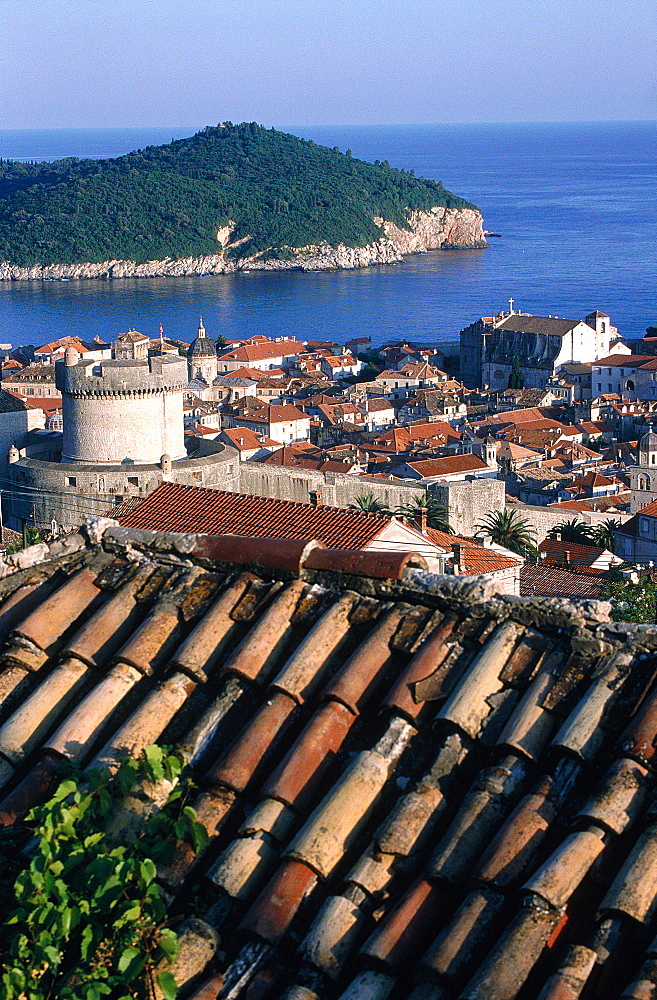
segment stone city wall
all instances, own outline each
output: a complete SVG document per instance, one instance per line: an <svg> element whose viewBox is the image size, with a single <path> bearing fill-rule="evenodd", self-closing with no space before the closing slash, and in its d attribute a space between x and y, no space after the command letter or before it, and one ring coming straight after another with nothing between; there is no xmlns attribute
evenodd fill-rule
<svg viewBox="0 0 657 1000"><path fill-rule="evenodd" d="M544 540L552 527L565 521L569 521L575 518L594 527L609 519L624 521L628 519L630 515L618 512L600 511L580 511L564 508L554 508L536 505L514 504L508 509L517 510L520 516L529 523L536 532L536 545Z"/></svg>
<svg viewBox="0 0 657 1000"><path fill-rule="evenodd" d="M142 361L80 361L73 365L68 365L62 360L55 363L55 384L62 393L85 396L91 394L103 395L119 393L159 392L184 389L188 383L188 368L186 359L177 355L169 356L165 355L153 357Z"/></svg>
<svg viewBox="0 0 657 1000"><path fill-rule="evenodd" d="M112 507L132 497L143 497L152 492L164 478L160 464L124 465L81 464L77 463L65 464L26 458L10 465L8 472L14 486L5 511L10 526L19 531L23 519L46 528L54 518L60 526L75 528L87 517L106 514ZM169 481L232 491L239 491L240 465L238 451L216 442L206 442L205 455L173 463L171 474L166 477ZM214 445L212 452L207 445Z"/></svg>
<svg viewBox="0 0 657 1000"><path fill-rule="evenodd" d="M501 480L473 478L447 483L432 483L428 492L447 508L449 523L454 533L466 536L473 536L484 517L490 513L505 509L505 484Z"/></svg>
<svg viewBox="0 0 657 1000"><path fill-rule="evenodd" d="M369 479L360 476L330 472L324 473L301 469L267 465L244 461L241 466L240 491L251 495L266 496L307 504L311 502L311 493L320 493L323 504L331 506L346 507L360 496L370 493L383 504L392 508L411 502L416 495L425 495L426 491L422 485Z"/></svg>

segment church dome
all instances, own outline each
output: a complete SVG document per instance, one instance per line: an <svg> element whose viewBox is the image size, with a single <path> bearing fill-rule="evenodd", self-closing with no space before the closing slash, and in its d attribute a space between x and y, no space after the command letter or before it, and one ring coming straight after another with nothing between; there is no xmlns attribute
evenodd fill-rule
<svg viewBox="0 0 657 1000"><path fill-rule="evenodd" d="M644 465L653 465L657 464L656 458L657 454L657 434L655 433L651 424L647 433L642 436L639 441L639 464Z"/></svg>
<svg viewBox="0 0 657 1000"><path fill-rule="evenodd" d="M202 358L216 358L216 348L213 342L208 339L201 319L198 326L197 336L190 345L188 352L188 358L191 360Z"/></svg>

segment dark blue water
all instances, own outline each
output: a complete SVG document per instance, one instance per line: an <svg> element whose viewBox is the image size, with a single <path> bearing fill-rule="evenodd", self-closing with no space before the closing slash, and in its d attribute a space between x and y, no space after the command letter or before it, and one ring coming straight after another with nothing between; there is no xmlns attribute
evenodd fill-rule
<svg viewBox="0 0 657 1000"><path fill-rule="evenodd" d="M513 296L515 309L576 319L597 308L609 314L623 336L636 337L657 320L654 279L657 269L657 171L655 122L583 123L289 128L294 133L369 160L382 159L438 181L482 208L486 229L502 235L485 250L432 253L410 257L398 265L351 271L315 273L287 272L167 279L0 283L0 341L37 343L67 334L110 338L131 326L155 337L161 321L168 336L191 340L201 314L210 336L244 337L257 333L340 340L367 335L376 343L403 336L412 339L455 339L463 326L503 307ZM18 159L52 159L68 156L112 156L193 133L194 129L0 131L0 156Z"/></svg>

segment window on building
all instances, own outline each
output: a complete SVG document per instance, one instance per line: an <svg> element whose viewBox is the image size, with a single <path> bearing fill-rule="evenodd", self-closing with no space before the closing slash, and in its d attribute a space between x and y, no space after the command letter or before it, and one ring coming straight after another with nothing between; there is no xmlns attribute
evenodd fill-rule
<svg viewBox="0 0 657 1000"><path fill-rule="evenodd" d="M601 383L597 383L597 391L600 392L602 391L602 385Z"/></svg>
<svg viewBox="0 0 657 1000"><path fill-rule="evenodd" d="M139 486L139 481L138 477L127 477L127 481L129 485L137 487Z"/></svg>
<svg viewBox="0 0 657 1000"><path fill-rule="evenodd" d="M611 383L609 383L608 386L608 392L611 393L613 392L613 387Z"/></svg>
<svg viewBox="0 0 657 1000"><path fill-rule="evenodd" d="M73 476L68 476L70 477L66 477L66 485L69 487L77 487L77 477Z"/></svg>
<svg viewBox="0 0 657 1000"><path fill-rule="evenodd" d="M202 472L198 471L196 471L192 473L192 477L195 482L201 482L202 480Z"/></svg>

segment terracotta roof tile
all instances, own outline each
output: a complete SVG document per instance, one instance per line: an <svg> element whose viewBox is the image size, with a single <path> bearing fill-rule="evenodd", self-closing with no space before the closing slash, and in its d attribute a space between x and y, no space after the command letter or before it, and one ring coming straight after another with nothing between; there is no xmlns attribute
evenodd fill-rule
<svg viewBox="0 0 657 1000"><path fill-rule="evenodd" d="M256 562L258 541L241 535L242 555L223 538L170 535L106 525L100 542L86 542L72 557L49 550L50 560L22 570L7 564L0 582L1 681L8 696L0 705L0 824L16 824L53 790L68 760L109 765L155 741L175 744L192 764L198 786L194 806L211 842L199 855L183 840L159 874L180 917L184 953L194 955L192 997L382 1000L479 1000L634 995L652 974L651 928L657 913L657 835L652 806L657 727L654 627L608 622L605 606L583 600L502 597L469 578L437 577L407 563L384 576L380 560L368 576L367 553L332 550L322 566L304 540L291 556L273 544L266 567ZM111 822L125 832L153 807L164 789L143 784L135 800L116 805Z"/></svg>
<svg viewBox="0 0 657 1000"><path fill-rule="evenodd" d="M551 566L540 565L536 566L526 565L520 571L520 586L522 595L552 598L563 596L578 598L599 598L602 581L599 577L586 577L579 572L575 573L564 569Z"/></svg>
<svg viewBox="0 0 657 1000"><path fill-rule="evenodd" d="M423 460L412 460L407 463L423 477L430 478L456 474L464 472L475 472L488 468L483 460L472 454L445 456L440 458Z"/></svg>
<svg viewBox="0 0 657 1000"><path fill-rule="evenodd" d="M289 501L226 492L163 482L152 494L142 500L139 506L120 518L121 525L135 528L142 527L155 530L184 531L193 523L197 531L255 536L267 536L281 538L316 538L333 548L358 549L373 541L390 520L382 515L366 514L327 506L313 507Z"/></svg>

